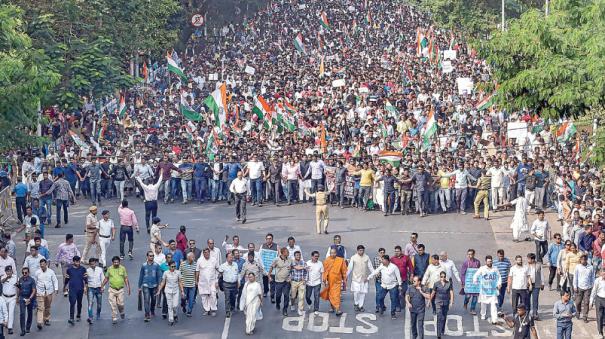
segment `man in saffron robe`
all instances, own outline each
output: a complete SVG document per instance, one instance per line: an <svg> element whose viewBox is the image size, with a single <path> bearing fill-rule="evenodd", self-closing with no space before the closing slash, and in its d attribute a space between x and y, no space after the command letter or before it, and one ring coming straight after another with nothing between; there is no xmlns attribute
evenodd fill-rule
<svg viewBox="0 0 605 339"><path fill-rule="evenodd" d="M340 309L341 297L341 288L346 291L346 280L347 268L345 260L341 257L337 257L337 252L335 248L331 248L330 251L330 256L324 260L324 271L322 279L326 286L320 295L325 300L329 300L333 311L336 311L336 315L340 316L342 313Z"/></svg>

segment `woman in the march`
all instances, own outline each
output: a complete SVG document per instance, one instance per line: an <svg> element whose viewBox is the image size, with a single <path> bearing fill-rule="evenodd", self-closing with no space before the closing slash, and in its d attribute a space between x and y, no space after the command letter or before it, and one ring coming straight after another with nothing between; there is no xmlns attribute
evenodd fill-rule
<svg viewBox="0 0 605 339"><path fill-rule="evenodd" d="M183 283L180 271L176 269L176 263L172 260L168 262L169 270L164 272L162 280L157 295L159 296L162 290L164 291L164 295L168 306L168 319L171 326L178 320L176 313L177 309L180 304L180 296L184 296L184 290Z"/></svg>
<svg viewBox="0 0 605 339"><path fill-rule="evenodd" d="M454 296L453 290L450 281L446 277L446 272L440 272L440 280L436 283L434 285L431 296L431 299L434 299L437 311L437 337L440 339L444 334L447 317L450 307L453 306Z"/></svg>
<svg viewBox="0 0 605 339"><path fill-rule="evenodd" d="M248 273L248 280L245 284L242 291L242 296L240 300L240 310L244 312L246 324L246 334L248 335L253 334L257 320L262 320L263 315L262 314L261 309L263 297L263 290L260 284L256 281L256 277L254 273Z"/></svg>

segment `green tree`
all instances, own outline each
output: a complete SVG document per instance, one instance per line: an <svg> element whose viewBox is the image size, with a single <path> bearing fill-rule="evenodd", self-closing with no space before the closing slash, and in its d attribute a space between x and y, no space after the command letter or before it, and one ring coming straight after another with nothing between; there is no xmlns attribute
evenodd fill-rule
<svg viewBox="0 0 605 339"><path fill-rule="evenodd" d="M178 0L131 0L127 1L113 0L39 0L35 1L23 0L8 0L24 8L28 32L32 38L33 46L44 50L50 57L54 68L61 76L61 80L57 87L44 100L44 104L58 104L62 109L75 110L80 108L84 97L100 98L115 94L117 89L130 87L138 80L129 75L130 63L140 54L151 55L159 57L176 42L178 29L174 21L179 9Z"/></svg>
<svg viewBox="0 0 605 339"><path fill-rule="evenodd" d="M35 135L35 130L39 121L38 108L41 97L58 83L59 75L48 68L49 61L42 51L32 48L30 37L24 31L22 21L22 11L16 6L0 5L0 72L0 123L0 151L37 144L42 140Z"/></svg>
<svg viewBox="0 0 605 339"><path fill-rule="evenodd" d="M536 10L529 10L517 20L512 20L506 32L496 32L492 38L481 46L481 53L493 67L493 73L499 86L497 98L500 104L511 109L533 109L544 117L578 116L593 108L602 108L605 102L605 75L603 71L605 64L605 0L559 0L554 2L549 17Z"/></svg>

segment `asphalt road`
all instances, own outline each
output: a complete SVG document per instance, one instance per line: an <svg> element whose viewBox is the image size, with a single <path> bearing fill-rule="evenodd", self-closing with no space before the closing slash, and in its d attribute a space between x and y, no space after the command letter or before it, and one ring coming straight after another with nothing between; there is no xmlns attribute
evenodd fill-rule
<svg viewBox="0 0 605 339"><path fill-rule="evenodd" d="M226 235L239 235L243 245L253 241L259 246L268 232L273 233L278 244L285 245L288 236L294 236L307 258L312 250L319 250L323 257L335 234L340 234L350 256L358 244L365 244L367 254L373 257L379 247L385 247L390 255L395 245L405 246L412 231L420 233L419 242L425 244L429 253L437 253L445 249L460 268L468 248L474 248L482 262L485 255L492 254L503 245L503 234L496 234L488 222L457 214L437 215L420 218L416 216L394 216L384 217L379 212L365 212L354 209L330 208L330 235L318 235L314 233L314 207L310 204L275 207L271 205L260 208L249 206L247 223L243 225L235 221L233 207L223 203L198 205L194 204L182 205L178 203L166 205L160 203L158 216L172 226L162 232L165 239L174 238L181 224L186 225L188 238L197 240L198 247L202 247L210 236L219 245ZM90 326L84 322L72 327L67 324L68 305L66 298L58 297L54 305L52 326L43 330L46 338L80 338L127 338L136 333L137 337L150 339L172 337L195 338L244 338L244 316L238 312L228 321L224 316L224 297L220 295L218 316L214 317L202 317L199 302L195 308L192 319L180 316L180 321L174 327L168 326L167 321L157 317L150 323L143 323L143 313L137 311L136 284L139 268L148 247L148 236L144 231L135 235L134 261L126 259L125 264L133 284L132 295L126 298L126 319L116 325L111 325L111 312L108 302L104 298L102 319ZM374 313L354 313L351 293L344 293L343 298L343 315L339 318L329 312L329 303L322 302L319 317L308 313L300 317L296 316L284 317L267 301L263 308L264 320L257 322L255 335L267 338L351 338L368 337L409 338L409 324L406 314L400 314L397 320L392 320L387 312L382 317ZM511 332L500 325L493 326L462 309L462 297L456 295L455 306L449 312L446 335L454 337L510 337ZM61 229L49 228L47 232L52 256L64 233L83 234L84 220L89 204L81 200L71 211L70 223ZM435 336L435 320L427 310L425 333L427 337ZM131 205L144 228L144 209L142 203L132 200ZM117 200L102 203L98 210L108 209L117 221ZM366 298L366 311L372 312L375 306L374 287ZM108 248L108 258L119 253L119 243L116 239ZM78 236L77 243L81 250L84 244L83 236ZM551 304L542 306L545 315L552 308ZM512 256L527 252L511 252L506 255ZM509 297L505 309L510 310ZM459 284L455 282L455 290L459 291ZM18 334L18 317L15 328ZM532 248L528 242L525 247Z"/></svg>

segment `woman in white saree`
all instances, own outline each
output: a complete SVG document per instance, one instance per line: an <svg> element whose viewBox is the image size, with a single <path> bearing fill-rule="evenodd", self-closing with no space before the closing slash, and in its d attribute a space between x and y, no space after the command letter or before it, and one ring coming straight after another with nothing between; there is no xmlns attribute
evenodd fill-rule
<svg viewBox="0 0 605 339"><path fill-rule="evenodd" d="M253 333L255 326L257 320L262 320L263 317L261 309L263 296L263 290L260 284L256 280L254 273L249 273L247 281L242 290L242 295L240 301L240 310L244 312L246 321L246 335L254 334Z"/></svg>

